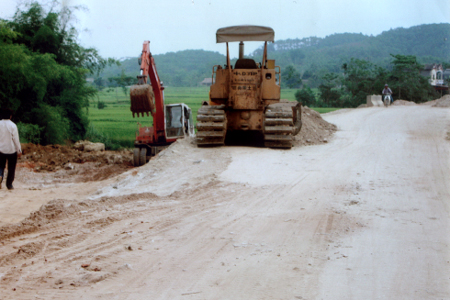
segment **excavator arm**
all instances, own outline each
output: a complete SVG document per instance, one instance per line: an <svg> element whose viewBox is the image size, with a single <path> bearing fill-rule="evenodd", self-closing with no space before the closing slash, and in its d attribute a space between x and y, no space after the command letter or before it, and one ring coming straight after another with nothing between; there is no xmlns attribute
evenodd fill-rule
<svg viewBox="0 0 450 300"><path fill-rule="evenodd" d="M152 55L149 48L150 42L146 40L143 45L143 49L139 60L140 64L140 74L138 77L138 85L133 85L130 89L130 95L131 105L130 109L134 117L136 113L139 118L139 113L143 117L145 112L147 115L151 114L153 118L153 132L148 132L146 136L152 136L151 140L154 142L165 142L164 119L164 105L163 92L164 88L162 85L156 70L156 66Z"/></svg>

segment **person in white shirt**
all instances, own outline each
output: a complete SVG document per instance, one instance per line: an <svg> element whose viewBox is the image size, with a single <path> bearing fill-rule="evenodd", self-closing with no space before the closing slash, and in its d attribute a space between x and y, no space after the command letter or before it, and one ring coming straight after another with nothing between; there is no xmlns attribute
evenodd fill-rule
<svg viewBox="0 0 450 300"><path fill-rule="evenodd" d="M12 110L4 108L0 110L0 189L5 174L4 170L5 170L6 161L8 161L8 174L6 182L6 187L10 190L14 189L12 184L14 180L17 161L17 159L21 157L22 153L17 126L11 121L12 115Z"/></svg>

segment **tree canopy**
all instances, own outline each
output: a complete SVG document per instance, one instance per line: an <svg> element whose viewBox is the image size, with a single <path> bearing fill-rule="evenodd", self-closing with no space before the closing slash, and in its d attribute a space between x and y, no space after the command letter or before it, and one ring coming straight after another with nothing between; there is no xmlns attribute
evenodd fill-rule
<svg viewBox="0 0 450 300"><path fill-rule="evenodd" d="M57 12L54 6L48 13L38 2L32 2L25 5L23 10L18 8L12 20L0 20L0 55L2 59L0 63L0 105L15 110L15 121L27 124L34 124L39 130L38 139L42 144L63 143L69 139L74 140L83 139L88 125L85 109L88 105L89 98L95 95L96 90L86 84L85 78L87 73L99 73L108 62L99 55L96 49L81 47L77 42L77 31L71 24L73 10L66 7Z"/></svg>
<svg viewBox="0 0 450 300"><path fill-rule="evenodd" d="M282 74L282 80L281 82L282 86L285 86L289 88L298 88L301 86L302 82L301 76L298 71L297 71L293 65L288 65L285 69Z"/></svg>
<svg viewBox="0 0 450 300"><path fill-rule="evenodd" d="M420 75L420 70L424 67L417 63L416 56L404 55L392 55L391 67L387 69L376 65L366 60L352 58L349 62L342 65L343 74L331 73L327 73L321 78L322 82L319 87L320 96L316 99L308 98L307 102L309 106L328 107L356 107L365 103L367 95L381 94L384 84L388 83L393 93L394 99L402 99L421 103L436 98L437 94L426 78ZM304 103L308 92L308 87L304 88L295 94L297 101Z"/></svg>

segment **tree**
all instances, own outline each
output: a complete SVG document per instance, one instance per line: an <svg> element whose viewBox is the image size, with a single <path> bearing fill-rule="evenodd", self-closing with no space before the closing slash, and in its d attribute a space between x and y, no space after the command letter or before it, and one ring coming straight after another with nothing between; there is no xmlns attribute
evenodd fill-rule
<svg viewBox="0 0 450 300"><path fill-rule="evenodd" d="M413 101L418 103L427 101L438 96L437 94L426 78L420 75L420 72L424 67L418 63L416 57L411 55L390 55L395 59L392 61L393 69L390 79L393 83L390 84L394 93L394 97L407 100Z"/></svg>
<svg viewBox="0 0 450 300"><path fill-rule="evenodd" d="M63 143L68 139L76 140L84 138L88 125L88 120L84 108L88 107L88 100L95 95L96 90L86 84L85 78L87 73L99 72L106 65L115 61L104 59L98 55L97 50L91 48L86 49L76 43L77 32L71 24L73 10L66 8L56 13L54 7L49 12L45 12L41 5L35 1L25 5L23 10L18 9L12 20L0 22L0 55L2 59L0 63L0 105L14 109L17 121L26 124L34 124L41 128L40 142L44 144Z"/></svg>
<svg viewBox="0 0 450 300"><path fill-rule="evenodd" d="M339 75L333 73L329 73L325 75L324 74L323 78L323 83L319 86L320 96L320 101L316 104L320 107L343 107L341 101L341 97L345 95L345 91L341 84L341 79Z"/></svg>
<svg viewBox="0 0 450 300"><path fill-rule="evenodd" d="M105 80L104 82L103 77L96 77L98 78L94 79L93 83L96 88L100 91L102 91L104 89L105 85Z"/></svg>
<svg viewBox="0 0 450 300"><path fill-rule="evenodd" d="M299 90L295 93L295 97L298 102L302 103L303 106L306 106L311 107L316 105L316 98L314 93L309 86L303 86L303 88Z"/></svg>
<svg viewBox="0 0 450 300"><path fill-rule="evenodd" d="M134 85L132 84L136 83L136 78L134 77L125 75L125 71L122 69L120 77L109 77L108 80L115 83L122 88L122 90L126 96L128 95L128 91L127 86Z"/></svg>
<svg viewBox="0 0 450 300"><path fill-rule="evenodd" d="M344 85L350 96L347 100L346 106L351 107L356 107L361 104L365 103L367 95L378 94L381 92L384 84L389 76L388 72L384 69L375 65L368 61L352 58L349 63L345 63L341 66L344 71L344 77L341 83Z"/></svg>
<svg viewBox="0 0 450 300"><path fill-rule="evenodd" d="M299 72L297 71L293 65L288 65L285 69L282 74L282 79L281 83L289 88L299 88L302 83L301 77Z"/></svg>

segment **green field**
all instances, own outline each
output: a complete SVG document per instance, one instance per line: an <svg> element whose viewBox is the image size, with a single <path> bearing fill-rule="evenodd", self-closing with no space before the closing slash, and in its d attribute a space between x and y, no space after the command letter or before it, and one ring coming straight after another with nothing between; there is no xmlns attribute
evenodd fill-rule
<svg viewBox="0 0 450 300"><path fill-rule="evenodd" d="M88 115L92 128L108 140L117 147L132 148L138 126L138 122L144 126L152 126L152 118L146 116L133 118L130 109L130 105L129 94L125 95L121 88L108 88L98 93L98 97L90 101L90 105L88 111ZM166 104L179 103L185 103L192 109L195 122L197 113L202 101L208 101L209 87L167 87L164 91L165 99ZM295 95L296 89L282 89L281 98L295 101ZM336 110L332 108L313 108L320 113ZM98 109L98 101L106 103L106 107L102 109Z"/></svg>

